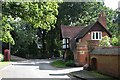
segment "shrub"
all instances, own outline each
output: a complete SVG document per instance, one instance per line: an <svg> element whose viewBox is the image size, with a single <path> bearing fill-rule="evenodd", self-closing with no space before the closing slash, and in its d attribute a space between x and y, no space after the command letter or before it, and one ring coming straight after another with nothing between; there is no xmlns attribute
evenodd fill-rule
<svg viewBox="0 0 120 80"><path fill-rule="evenodd" d="M74 61L73 60L69 60L65 62L65 65L68 66L74 66Z"/></svg>
<svg viewBox="0 0 120 80"><path fill-rule="evenodd" d="M71 50L67 50L67 56L65 60L69 60L67 61L71 60L74 60L74 56L72 51Z"/></svg>
<svg viewBox="0 0 120 80"><path fill-rule="evenodd" d="M60 60L56 60L51 63L54 67L56 67L61 68L66 67L65 62L66 61Z"/></svg>
<svg viewBox="0 0 120 80"><path fill-rule="evenodd" d="M56 60L52 62L52 64L51 62L52 66L60 68L71 67L75 66L74 61L72 60L66 60L68 61L60 60Z"/></svg>
<svg viewBox="0 0 120 80"><path fill-rule="evenodd" d="M115 46L120 46L120 41L119 43L120 36L116 37L113 37L112 40L112 45Z"/></svg>
<svg viewBox="0 0 120 80"><path fill-rule="evenodd" d="M110 38L108 36L104 36L102 39L102 40L99 41L99 46L104 47L110 47L111 46L110 42Z"/></svg>
<svg viewBox="0 0 120 80"><path fill-rule="evenodd" d="M4 60L4 56L0 53L0 62Z"/></svg>

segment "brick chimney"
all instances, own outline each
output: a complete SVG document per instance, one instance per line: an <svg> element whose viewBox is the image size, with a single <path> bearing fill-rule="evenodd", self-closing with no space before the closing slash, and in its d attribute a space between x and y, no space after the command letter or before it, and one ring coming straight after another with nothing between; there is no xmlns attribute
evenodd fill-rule
<svg viewBox="0 0 120 80"><path fill-rule="evenodd" d="M106 28L106 16L105 12L102 11L99 15L98 21Z"/></svg>

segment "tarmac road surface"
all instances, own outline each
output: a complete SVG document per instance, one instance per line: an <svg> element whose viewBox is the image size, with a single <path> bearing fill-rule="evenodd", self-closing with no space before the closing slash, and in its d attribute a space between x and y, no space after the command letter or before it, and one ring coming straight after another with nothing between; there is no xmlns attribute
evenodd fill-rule
<svg viewBox="0 0 120 80"><path fill-rule="evenodd" d="M36 59L32 60L28 60L17 62L12 62L12 65L10 65L6 67L1 70L0 71L0 76L2 79L3 80L71 80L71 79L67 74L71 72L78 71L82 70L83 69L82 67L70 68L67 69L59 68L52 67L49 63L53 61L52 60L46 59Z"/></svg>

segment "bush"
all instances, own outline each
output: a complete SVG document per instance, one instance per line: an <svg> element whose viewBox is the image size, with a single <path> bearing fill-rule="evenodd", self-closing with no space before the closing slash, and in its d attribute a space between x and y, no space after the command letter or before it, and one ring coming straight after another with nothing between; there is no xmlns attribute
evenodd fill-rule
<svg viewBox="0 0 120 80"><path fill-rule="evenodd" d="M113 37L112 40L112 45L115 46L120 46L120 41L119 43L120 36L116 37Z"/></svg>
<svg viewBox="0 0 120 80"><path fill-rule="evenodd" d="M104 47L110 47L111 46L110 42L110 38L108 36L104 36L102 39L102 40L99 41L99 46Z"/></svg>
<svg viewBox="0 0 120 80"><path fill-rule="evenodd" d="M65 60L70 61L70 60L74 60L74 56L72 51L71 50L67 50L67 56Z"/></svg>
<svg viewBox="0 0 120 80"><path fill-rule="evenodd" d="M51 63L54 67L56 67L61 68L66 67L65 62L62 60L56 60Z"/></svg>
<svg viewBox="0 0 120 80"><path fill-rule="evenodd" d="M4 56L0 53L0 62L4 60Z"/></svg>
<svg viewBox="0 0 120 80"><path fill-rule="evenodd" d="M69 60L65 62L65 65L68 66L74 66L74 61L73 60Z"/></svg>
<svg viewBox="0 0 120 80"><path fill-rule="evenodd" d="M72 60L66 60L68 61L60 60L56 60L52 62L52 64L51 62L52 66L60 68L71 67L75 66L74 61Z"/></svg>

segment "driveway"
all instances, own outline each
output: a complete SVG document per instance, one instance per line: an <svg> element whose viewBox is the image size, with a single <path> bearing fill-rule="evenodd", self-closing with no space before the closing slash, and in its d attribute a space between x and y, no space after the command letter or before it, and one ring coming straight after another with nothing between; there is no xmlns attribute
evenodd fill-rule
<svg viewBox="0 0 120 80"><path fill-rule="evenodd" d="M42 59L38 60L40 59L36 59L34 60L29 60L17 62L12 62L12 65L10 65L6 67L1 70L0 71L0 77L3 78L50 78L48 79L53 78L66 79L70 79L70 78L67 74L71 72L78 71L79 71L83 69L82 67L70 68L62 69L64 68L58 68L52 67L49 63L53 61L53 60L46 59Z"/></svg>

